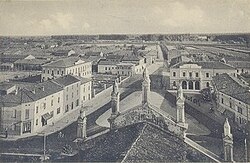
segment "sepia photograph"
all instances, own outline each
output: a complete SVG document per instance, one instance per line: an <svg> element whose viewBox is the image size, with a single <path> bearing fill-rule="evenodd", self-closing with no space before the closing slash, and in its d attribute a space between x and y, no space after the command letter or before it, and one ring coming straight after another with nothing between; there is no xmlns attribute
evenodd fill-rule
<svg viewBox="0 0 250 163"><path fill-rule="evenodd" d="M0 162L57 162L117 162L121 163L160 162L250 162L250 0L0 0Z"/></svg>

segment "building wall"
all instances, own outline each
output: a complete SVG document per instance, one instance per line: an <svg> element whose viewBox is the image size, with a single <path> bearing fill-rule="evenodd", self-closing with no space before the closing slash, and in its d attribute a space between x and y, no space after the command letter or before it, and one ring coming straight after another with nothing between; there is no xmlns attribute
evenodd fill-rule
<svg viewBox="0 0 250 163"><path fill-rule="evenodd" d="M211 86L213 76L218 75L223 73L227 73L232 76L235 76L236 74L236 70L232 69L204 69L197 67L193 67L195 68L170 68L170 89L176 89L176 87L181 83L179 82L186 81L187 83L190 81L194 82L193 83L193 89L190 90L195 90L195 83L196 81L200 83L199 85L200 85L199 89L197 91ZM190 72L193 75L191 76L190 77ZM182 73L185 73L185 76L183 76L184 74ZM196 72L197 74L199 76L196 76ZM174 77L174 73L175 71L175 75Z"/></svg>
<svg viewBox="0 0 250 163"><path fill-rule="evenodd" d="M238 100L234 98L222 93L223 92L217 92L216 94L218 107L221 107L225 109L230 111L230 112L234 113L234 121L240 126L241 126L245 125L247 121L250 121L250 116L249 118L250 112L250 105L249 105Z"/></svg>
<svg viewBox="0 0 250 163"><path fill-rule="evenodd" d="M73 110L74 110L78 107L80 106L80 88L81 86L80 81L75 83L74 83L65 87L64 88L63 107L64 105L63 113L65 114L72 111Z"/></svg>
<svg viewBox="0 0 250 163"><path fill-rule="evenodd" d="M86 78L90 78L92 75L92 63L90 62L84 62L84 63L73 65L75 66L59 68L55 67L48 67L44 66L43 69L42 74L42 78L44 81L50 79L54 78L53 77L57 78L66 75L71 74L77 76L85 77Z"/></svg>
<svg viewBox="0 0 250 163"><path fill-rule="evenodd" d="M91 94L92 92L92 82L90 81L86 83L82 83L80 89L80 96L81 104L84 104L85 102L90 100L92 96Z"/></svg>
<svg viewBox="0 0 250 163"><path fill-rule="evenodd" d="M9 134L14 135L21 135L22 131L22 123L21 125L22 119L22 112L21 105L17 105L19 106L9 107L1 107L1 113L0 122L1 122L0 126L1 128L1 132L5 132L6 127L7 129Z"/></svg>
<svg viewBox="0 0 250 163"><path fill-rule="evenodd" d="M56 121L62 117L63 113L63 91L61 91L45 97L36 101L33 109L34 111L33 120L34 128L34 132L37 132L43 129L48 125L51 125ZM43 125L43 123L42 116L47 113L53 115L52 118L47 121L47 125Z"/></svg>
<svg viewBox="0 0 250 163"><path fill-rule="evenodd" d="M102 65L98 64L98 73L105 73L112 74L112 70L113 72L115 68L116 70L116 65L115 64L109 65Z"/></svg>

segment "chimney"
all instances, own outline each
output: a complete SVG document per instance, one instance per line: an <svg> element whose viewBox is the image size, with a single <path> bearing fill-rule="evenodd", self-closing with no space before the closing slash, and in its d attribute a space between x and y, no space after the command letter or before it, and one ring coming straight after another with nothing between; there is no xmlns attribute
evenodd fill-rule
<svg viewBox="0 0 250 163"><path fill-rule="evenodd" d="M34 94L36 93L35 88L32 90L33 95Z"/></svg>
<svg viewBox="0 0 250 163"><path fill-rule="evenodd" d="M42 91L44 91L44 86L42 86Z"/></svg>

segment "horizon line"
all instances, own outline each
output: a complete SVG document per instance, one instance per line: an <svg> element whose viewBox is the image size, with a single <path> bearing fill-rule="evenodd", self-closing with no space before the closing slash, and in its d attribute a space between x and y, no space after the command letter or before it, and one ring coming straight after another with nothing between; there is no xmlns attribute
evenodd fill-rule
<svg viewBox="0 0 250 163"><path fill-rule="evenodd" d="M83 36L90 36L107 35L217 35L222 34L226 35L243 34L250 34L250 32L212 32L196 33L192 33L188 32L190 33L140 33L136 34L130 33L111 33L89 34L61 34L43 35L0 35L0 37L43 37L60 36L78 36L76 35Z"/></svg>

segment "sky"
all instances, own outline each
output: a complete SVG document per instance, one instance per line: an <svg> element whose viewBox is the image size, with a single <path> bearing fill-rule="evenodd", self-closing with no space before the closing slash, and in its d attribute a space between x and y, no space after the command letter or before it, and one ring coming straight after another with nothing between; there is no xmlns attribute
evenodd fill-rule
<svg viewBox="0 0 250 163"><path fill-rule="evenodd" d="M250 0L52 0L48 1L34 0L19 1L15 0L0 0L0 35L53 35L92 34L162 34L189 33L231 33L236 32L250 33Z"/></svg>

